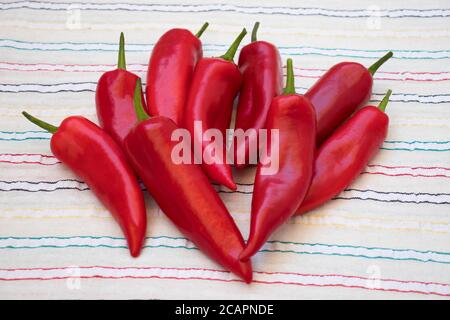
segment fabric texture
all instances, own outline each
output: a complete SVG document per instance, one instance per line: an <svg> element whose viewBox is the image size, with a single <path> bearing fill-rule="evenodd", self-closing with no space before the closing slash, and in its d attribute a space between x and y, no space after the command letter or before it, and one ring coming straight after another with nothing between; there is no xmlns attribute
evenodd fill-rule
<svg viewBox="0 0 450 320"><path fill-rule="evenodd" d="M196 298L293 299L323 298L328 299L430 299L450 297L450 64L450 4L445 1L344 1L255 1L168 1L94 0L74 2L52 1L1 1L0 9L0 299L62 298L66 299L107 298L192 299ZM167 29L180 26L197 32L205 20L211 24L202 37L205 56L220 56L244 26L250 31L255 21L261 21L258 38L278 45L284 61L291 56L294 61L297 91L303 93L333 64L343 61L356 61L368 66L390 49L395 55L375 75L372 103L377 104L389 88L394 91L386 111L390 118L389 134L380 152L355 182L334 200L302 217L293 218L280 229L254 258L254 283L246 285L199 252L168 220L147 194L149 222L145 247L139 259L131 259L118 225L82 182L52 156L49 145L50 135L25 120L21 114L22 109L55 125L69 115L82 115L97 122L94 99L96 83L102 72L115 68L120 30L125 33L128 70L135 72L144 79L152 46ZM217 189L246 238L248 234L254 168L234 173L239 190ZM242 45L249 42L249 34Z"/></svg>

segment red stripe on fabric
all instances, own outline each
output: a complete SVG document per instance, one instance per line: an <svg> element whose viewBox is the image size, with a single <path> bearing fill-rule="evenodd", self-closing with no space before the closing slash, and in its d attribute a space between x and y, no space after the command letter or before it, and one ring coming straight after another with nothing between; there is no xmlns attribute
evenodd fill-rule
<svg viewBox="0 0 450 320"><path fill-rule="evenodd" d="M94 269L98 268L101 269L124 270L154 270L152 269L161 270L170 270L193 271L203 271L225 273L230 273L229 271L213 269L209 268L194 268L166 267L127 267L105 266L78 266L77 269ZM290 272L280 272L258 271L253 272L257 274L276 275L292 275L299 276L322 277L336 277L356 279L367 280L373 280L372 278L366 277L336 274L313 274ZM60 270L73 269L73 267L38 267L36 268L11 268L7 269L3 268L0 268L1 271L34 271L41 270L45 271L56 270ZM431 282L391 279L387 278L378 280L384 281L388 281L404 283L411 283L429 285L435 285L446 286L450 287L450 284L445 283Z"/></svg>
<svg viewBox="0 0 450 320"><path fill-rule="evenodd" d="M242 280L234 279L224 279L205 277L179 277L169 276L165 277L156 275L152 276L116 276L118 277L110 276L95 275L91 276L81 276L73 277L75 276L55 277L41 278L37 277L25 278L8 278L10 279L0 278L0 281L39 281L62 280L71 278L86 279L91 279L95 278L104 279L150 279L173 280L197 280L227 282L243 282ZM450 296L450 294L446 294L435 292L430 292L414 290L389 289L381 288L370 288L362 286L339 284L310 284L297 282L279 281L272 281L254 280L253 283L264 284L274 284L293 285L309 287L339 287L379 291L405 293L413 293L427 295Z"/></svg>

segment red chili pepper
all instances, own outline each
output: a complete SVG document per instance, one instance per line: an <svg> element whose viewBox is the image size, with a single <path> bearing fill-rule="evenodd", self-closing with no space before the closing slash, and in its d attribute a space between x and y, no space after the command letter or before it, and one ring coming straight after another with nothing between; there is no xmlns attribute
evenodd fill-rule
<svg viewBox="0 0 450 320"><path fill-rule="evenodd" d="M238 168L242 168L249 164L257 164L257 138L258 130L264 128L269 108L273 98L281 94L283 78L280 54L275 45L265 41L257 41L256 34L260 23L256 21L252 33L251 43L242 48L240 52L239 61L238 65L243 76L242 87L240 92L235 125L235 130L241 129L245 132L249 129L255 129L255 134L249 133L244 140L239 140L234 137L234 165ZM256 150L251 150L249 146L254 146Z"/></svg>
<svg viewBox="0 0 450 320"><path fill-rule="evenodd" d="M315 108L317 117L317 144L319 145L344 121L359 107L367 103L372 93L373 76L381 65L393 56L393 52L389 52L367 69L363 65L353 62L343 62L336 65L330 69L306 92L305 96L309 98Z"/></svg>
<svg viewBox="0 0 450 320"><path fill-rule="evenodd" d="M301 95L295 94L294 79L292 60L287 59L287 80L284 94L273 99L267 117L266 127L269 137L274 134L273 130L279 130L279 147L272 145L272 138L268 139L267 150L271 157L278 157L279 167L277 173L263 175L262 170L268 165L264 163L264 153L257 169L255 179L252 202L251 225L249 239L245 248L241 255L241 260L246 261L260 249L272 233L285 221L293 215L303 200L310 185L313 171L313 165L316 142L316 121L314 108L308 99Z"/></svg>
<svg viewBox="0 0 450 320"><path fill-rule="evenodd" d="M233 59L239 45L247 32L244 28L243 30L233 43L225 54L217 58L202 58L198 63L195 69L185 112L185 126L189 131L194 142L194 151L195 145L202 146L202 155L210 142L203 138L202 133L195 129L194 121L201 121L203 131L210 129L218 129L222 135L223 150L216 150L216 154L211 154L211 159L202 162L202 168L210 179L227 187L232 190L236 190L236 184L234 183L231 171L231 166L227 163L226 158L227 153L226 146L226 130L230 124L234 99L238 93L241 83L241 74L237 66L233 63Z"/></svg>
<svg viewBox="0 0 450 320"><path fill-rule="evenodd" d="M367 106L359 110L346 122L339 127L322 145L319 149L315 161L313 179L307 196L295 214L302 214L323 204L340 193L353 182L354 179L361 173L368 163L376 154L386 138L388 128L389 118L384 112L392 91L390 89L384 98L381 102L378 108L373 106Z"/></svg>
<svg viewBox="0 0 450 320"><path fill-rule="evenodd" d="M118 222L127 240L130 252L133 257L137 257L140 253L146 233L147 219L143 195L132 169L127 162L124 154L120 148L109 135L94 123L81 116L72 116L65 119L58 128L36 118L23 111L24 116L33 123L53 134L50 142L52 153L63 163L85 182Z"/></svg>
<svg viewBox="0 0 450 320"><path fill-rule="evenodd" d="M126 70L124 42L124 36L121 32L118 60L118 66L115 70L104 73L100 78L97 85L96 94L96 100L97 114L100 126L122 147L123 145L123 140L137 120L134 110L133 101L134 90L138 76ZM144 98L142 95L142 102L145 108Z"/></svg>
<svg viewBox="0 0 450 320"><path fill-rule="evenodd" d="M151 115L158 115L165 116L171 119L180 127L183 123L183 114L192 78L196 64L201 59L203 54L201 41L199 39L208 26L206 22L195 36L188 30L184 29L172 29L168 31L158 40L153 49L150 59L148 68L146 90L146 97Z"/></svg>
<svg viewBox="0 0 450 320"><path fill-rule="evenodd" d="M161 116L149 117L143 110L139 99L136 99L136 112L140 121L132 130L125 139L125 149L132 164L152 196L161 209L178 228L185 235L204 253L227 269L242 277L247 282L251 282L252 276L251 263L244 263L239 260L239 254L243 251L244 241L237 227L222 201L199 165L192 163L188 164L184 163L176 164L172 159L172 152L177 143L172 140L172 135L178 128L172 120ZM139 97L140 86L136 86L136 97Z"/></svg>

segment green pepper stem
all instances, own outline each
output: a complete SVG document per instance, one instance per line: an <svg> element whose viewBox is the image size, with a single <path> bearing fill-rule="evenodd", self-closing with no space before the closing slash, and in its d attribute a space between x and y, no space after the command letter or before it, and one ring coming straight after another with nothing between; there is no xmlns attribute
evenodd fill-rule
<svg viewBox="0 0 450 320"><path fill-rule="evenodd" d="M380 103L378 107L380 110L384 112L389 101L389 99L392 93L392 90L389 89L386 94L385 96Z"/></svg>
<svg viewBox="0 0 450 320"><path fill-rule="evenodd" d="M369 73L373 76L380 66L382 65L393 56L393 52L391 51L390 51L382 57L371 66L368 69Z"/></svg>
<svg viewBox="0 0 450 320"><path fill-rule="evenodd" d="M138 121L141 121L146 120L150 118L148 114L145 111L142 104L141 82L140 78L139 77L136 81L136 84L134 92L134 98L133 100L135 111Z"/></svg>
<svg viewBox="0 0 450 320"><path fill-rule="evenodd" d="M45 130L53 134L54 133L58 130L58 127L55 126L36 118L28 113L24 111L21 113L31 122Z"/></svg>
<svg viewBox="0 0 450 320"><path fill-rule="evenodd" d="M124 36L123 32L121 32L120 37L119 49L118 58L118 63L117 68L120 69L126 70L125 50L125 43Z"/></svg>
<svg viewBox="0 0 450 320"><path fill-rule="evenodd" d="M253 30L252 28L251 38L251 42L253 42L257 41L257 33L260 23L258 22L257 21L254 25Z"/></svg>
<svg viewBox="0 0 450 320"><path fill-rule="evenodd" d="M245 36L247 33L246 29L244 28L235 40L231 45L227 52L223 55L219 57L229 61L233 61L234 57L239 46L242 40Z"/></svg>
<svg viewBox="0 0 450 320"><path fill-rule="evenodd" d="M197 38L200 38L201 36L207 28L209 25L209 23L207 22L205 22L200 29L195 35Z"/></svg>
<svg viewBox="0 0 450 320"><path fill-rule="evenodd" d="M291 58L288 58L287 61L287 71L286 86L283 92L284 95L293 94L295 94L295 82L293 68L293 63Z"/></svg>

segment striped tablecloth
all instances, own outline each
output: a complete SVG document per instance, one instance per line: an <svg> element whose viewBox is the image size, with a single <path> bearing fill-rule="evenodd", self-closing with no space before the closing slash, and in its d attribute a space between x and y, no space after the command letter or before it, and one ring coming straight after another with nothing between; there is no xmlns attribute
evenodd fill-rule
<svg viewBox="0 0 450 320"><path fill-rule="evenodd" d="M0 298L275 298L399 298L403 299L448 298L450 294L450 4L446 1L346 1L344 7L341 1L200 1L140 1L122 0L65 2L56 1L0 1ZM67 115L80 114L96 121L94 95L97 80L102 72L114 68L119 32L125 31L128 68L145 78L146 66L153 45L164 31L174 26L197 30L205 20L211 23L203 38L205 56L222 54L244 25L250 30L256 20L262 22L258 37L278 44L284 61L288 56L294 58L297 91L303 92L328 68L339 61L354 60L368 66L389 49L396 55L375 76L373 103L377 103L389 87L394 91L387 112L391 120L390 131L381 151L354 184L330 203L304 217L291 219L254 258L254 284L246 285L205 257L179 233L147 196L149 223L145 250L139 259L130 258L118 226L82 182L52 156L49 147L49 135L26 121L20 113L23 109L56 125ZM218 191L246 237L248 233L253 170L234 174L239 184L237 192Z"/></svg>

